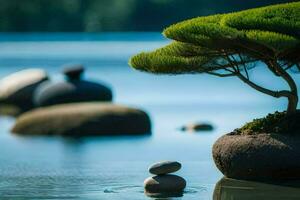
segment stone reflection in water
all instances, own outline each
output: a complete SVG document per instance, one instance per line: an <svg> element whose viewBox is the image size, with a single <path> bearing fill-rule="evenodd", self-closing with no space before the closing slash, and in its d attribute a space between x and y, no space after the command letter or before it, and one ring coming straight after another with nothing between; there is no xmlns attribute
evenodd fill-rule
<svg viewBox="0 0 300 200"><path fill-rule="evenodd" d="M227 178L224 177L216 184L213 195L213 200L254 200L252 199L259 200L283 200L300 199L300 181L294 181L270 183L259 182L239 180Z"/></svg>
<svg viewBox="0 0 300 200"><path fill-rule="evenodd" d="M145 195L156 200L161 199L165 199L172 200L173 198L175 199L177 197L181 197L183 196L183 192L173 193L153 193L145 192Z"/></svg>

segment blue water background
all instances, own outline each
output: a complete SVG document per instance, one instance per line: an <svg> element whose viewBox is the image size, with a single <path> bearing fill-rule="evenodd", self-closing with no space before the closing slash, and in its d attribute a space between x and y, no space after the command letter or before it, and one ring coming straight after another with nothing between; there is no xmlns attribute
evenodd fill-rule
<svg viewBox="0 0 300 200"><path fill-rule="evenodd" d="M140 108L146 110L152 118L152 124L153 132L151 136L133 137L106 137L77 139L57 137L40 137L34 138L17 136L9 133L15 119L7 117L0 117L0 199L144 199L148 199L143 192L143 180L151 175L146 170L151 163L162 160L176 160L182 162L183 168L177 173L187 180L187 187L183 197L178 199L211 199L215 184L222 176L213 163L211 152L211 148L214 141L223 134L229 132L254 118L260 117L277 110L284 110L286 106L286 100L273 98L257 92L236 78L220 78L207 75L153 75L134 70L127 65L129 57L141 51L148 51L164 45L170 42L158 33L117 33L95 34L12 34L0 34L0 77L2 78L11 73L26 68L43 68L48 71L54 81L62 80L61 65L68 63L83 63L87 69L85 76L86 79L104 82L113 88L114 98L114 103ZM268 72L263 65L259 65L249 73L255 81L264 86L275 89L282 89L288 86ZM178 128L182 125L195 122L210 122L216 127L213 132L187 133L180 132ZM294 78L298 79L298 75L294 74Z"/></svg>

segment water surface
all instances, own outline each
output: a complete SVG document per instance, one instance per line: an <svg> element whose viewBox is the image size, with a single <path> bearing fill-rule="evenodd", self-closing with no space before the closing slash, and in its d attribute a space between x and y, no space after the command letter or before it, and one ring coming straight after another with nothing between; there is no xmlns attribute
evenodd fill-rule
<svg viewBox="0 0 300 200"><path fill-rule="evenodd" d="M14 123L14 118L0 117L0 193L1 199L128 199L148 199L143 192L143 180L151 175L146 170L151 163L162 160L176 160L182 163L183 168L177 173L187 179L187 187L182 199L212 199L215 185L223 176L216 168L211 157L211 148L214 141L220 136L240 126L253 118L261 117L270 112L284 109L286 103L284 99L275 99L258 93L234 78L227 78L223 79L206 75L157 76L136 71L128 67L127 63L130 56L143 50L150 50L161 46L169 42L156 33L130 33L98 35L81 34L4 34L0 35L0 78L10 73L30 67L40 67L46 69L55 82L62 79L60 66L66 63L82 63L87 66L86 78L93 80L105 82L113 88L115 103L133 106L146 110L151 115L153 132L151 136L132 137L128 136L118 137L99 137L77 139L57 137L22 137L11 134L10 130ZM178 128L185 123L198 122L211 122L215 127L215 131L193 134L180 132ZM287 86L267 73L262 66L258 66L256 72L251 72L252 76L260 83L269 87L283 88Z"/></svg>

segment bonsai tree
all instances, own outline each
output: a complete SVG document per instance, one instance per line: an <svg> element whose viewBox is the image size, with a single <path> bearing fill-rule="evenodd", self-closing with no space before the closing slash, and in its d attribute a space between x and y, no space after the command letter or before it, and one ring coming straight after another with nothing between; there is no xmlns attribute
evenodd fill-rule
<svg viewBox="0 0 300 200"><path fill-rule="evenodd" d="M170 44L152 52L144 52L130 58L130 65L136 69L152 73L163 74L205 73L221 77L230 77L235 76L248 85L256 90L276 98L282 97L287 98L288 102L287 113L290 114L296 111L298 100L297 86L290 74L291 71L300 70L300 2L282 4L259 8L233 13L194 18L171 26L164 30L163 35L173 40ZM286 90L279 90L266 88L254 82L249 75L249 70L253 70L256 66L261 67L266 67L272 75L282 78L290 87Z"/></svg>
<svg viewBox="0 0 300 200"><path fill-rule="evenodd" d="M283 97L288 99L288 106L285 112L271 114L264 118L255 120L232 132L221 137L214 143L212 153L216 165L224 175L231 178L248 179L300 179L300 112L297 112L298 94L296 84L289 72L300 70L300 1L295 3L281 4L233 13L194 18L171 26L164 30L164 35L174 41L170 44L152 52L141 53L131 58L130 63L134 68L148 72L176 74L191 73L205 73L221 77L236 77L256 90L277 98ZM289 85L288 89L278 91L274 89L266 88L254 82L249 75L249 70L254 70L255 67L266 67L272 75L282 78Z"/></svg>

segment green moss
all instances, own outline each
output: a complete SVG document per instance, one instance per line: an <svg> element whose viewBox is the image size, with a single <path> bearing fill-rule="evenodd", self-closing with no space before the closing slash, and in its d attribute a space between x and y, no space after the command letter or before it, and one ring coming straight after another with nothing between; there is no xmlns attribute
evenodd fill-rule
<svg viewBox="0 0 300 200"><path fill-rule="evenodd" d="M247 123L242 127L234 131L239 134L246 135L265 133L269 133L288 134L292 134L299 133L300 131L300 113L299 111L294 114L290 115L287 115L286 112L276 112L272 114L269 114L265 117L257 119L255 119L251 122Z"/></svg>

